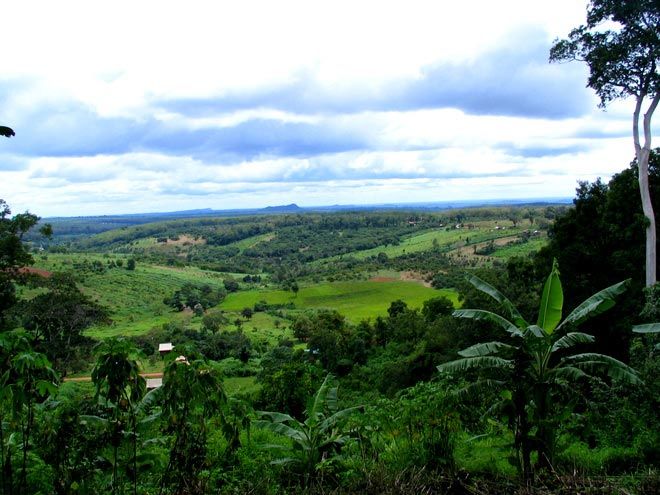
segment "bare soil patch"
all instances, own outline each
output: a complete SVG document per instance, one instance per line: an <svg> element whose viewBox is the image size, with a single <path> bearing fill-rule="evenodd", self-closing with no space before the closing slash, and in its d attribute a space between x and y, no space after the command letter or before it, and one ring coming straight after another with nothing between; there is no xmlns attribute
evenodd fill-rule
<svg viewBox="0 0 660 495"><path fill-rule="evenodd" d="M19 270L20 273L37 275L45 278L49 278L52 276L52 272L42 269L31 267L24 267Z"/></svg>

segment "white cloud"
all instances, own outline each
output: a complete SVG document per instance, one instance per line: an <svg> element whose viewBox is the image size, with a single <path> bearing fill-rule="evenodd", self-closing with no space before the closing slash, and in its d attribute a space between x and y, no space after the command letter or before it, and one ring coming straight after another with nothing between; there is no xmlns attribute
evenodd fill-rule
<svg viewBox="0 0 660 495"><path fill-rule="evenodd" d="M631 102L615 103L606 114L596 109L597 100L585 88L584 68L545 65L545 45L584 21L585 6L573 0L542 2L515 0L464 2L312 1L118 1L107 3L62 0L58 2L25 0L4 6L0 29L12 48L3 52L0 122L17 126L17 137L0 143L12 160L0 173L5 198L18 211L28 208L43 214L81 214L167 210L203 207L232 208L296 202L302 205L572 195L577 180L608 176L626 166L633 154L629 138ZM208 104L208 113L195 114L190 99ZM165 103L181 101L181 109L169 108ZM559 101L565 90L574 96ZM240 96L242 105L230 106Z"/></svg>

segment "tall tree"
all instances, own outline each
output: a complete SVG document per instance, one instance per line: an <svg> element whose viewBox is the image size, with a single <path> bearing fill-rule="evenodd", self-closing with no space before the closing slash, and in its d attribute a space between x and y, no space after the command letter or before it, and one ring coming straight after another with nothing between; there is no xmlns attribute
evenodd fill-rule
<svg viewBox="0 0 660 495"><path fill-rule="evenodd" d="M6 328L6 311L16 303L14 283L23 277L23 268L34 263L27 246L23 242L24 235L39 222L40 217L28 212L13 215L9 206L4 200L0 198L0 331ZM53 233L50 224L46 224L40 228L41 234L48 237Z"/></svg>
<svg viewBox="0 0 660 495"><path fill-rule="evenodd" d="M648 174L648 163L651 150L651 118L660 101L660 3L656 0L590 0L587 10L587 22L571 31L567 39L556 40L550 52L550 62L578 60L586 62L590 70L587 86L595 90L600 99L600 106L604 107L613 100L632 96L636 99L633 115L633 138L636 157L639 167L639 186L644 214L648 220L646 231L646 286L656 283L656 238L655 217L649 191ZM643 144L640 135L640 120L643 128ZM642 109L647 104L643 117Z"/></svg>

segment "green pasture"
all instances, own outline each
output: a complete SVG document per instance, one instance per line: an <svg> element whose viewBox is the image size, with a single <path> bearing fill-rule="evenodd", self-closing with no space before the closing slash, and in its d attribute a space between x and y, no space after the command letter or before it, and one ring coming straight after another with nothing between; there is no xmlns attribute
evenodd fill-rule
<svg viewBox="0 0 660 495"><path fill-rule="evenodd" d="M227 311L238 311L246 307L253 307L256 302L263 300L271 304L285 304L292 303L296 309L334 309L346 316L348 320L355 323L361 320L387 315L387 310L393 300L401 299L411 307L421 307L425 300L442 295L451 299L458 307L458 294L450 289L438 290L426 287L416 282L396 281L349 281L341 282L324 283L301 287L297 296L291 292L277 289L257 289L230 294L219 307Z"/></svg>
<svg viewBox="0 0 660 495"><path fill-rule="evenodd" d="M526 256L541 249L542 248L547 245L547 238L537 238L521 244L513 244L508 246L504 246L498 249L489 256L499 258L503 258L507 259L516 256Z"/></svg>
<svg viewBox="0 0 660 495"><path fill-rule="evenodd" d="M501 230L495 230L496 222L489 221L473 223L473 228L464 227L459 229L451 227L444 227L405 237L398 245L382 245L370 249L353 252L342 256L348 256L358 259L364 259L384 253L389 257L397 257L406 254L438 249L444 252L460 247L503 237L515 236L526 229L519 226L515 228L510 226ZM340 258L340 255L318 261L332 261Z"/></svg>
<svg viewBox="0 0 660 495"><path fill-rule="evenodd" d="M294 339L293 334L288 321L263 312L255 312L251 318L247 320L239 316L240 310L236 310L236 314L226 314L231 322L223 330L235 330L237 326L233 323L236 318L241 319L241 329L254 343L265 342L271 345L276 345L279 340L283 338ZM224 308L221 303L220 307Z"/></svg>
<svg viewBox="0 0 660 495"><path fill-rule="evenodd" d="M275 235L272 233L266 233L250 237L228 244L228 246L235 247L239 249L241 253L245 250L252 248L258 244L264 242L266 242L274 238Z"/></svg>
<svg viewBox="0 0 660 495"><path fill-rule="evenodd" d="M134 272L123 268L110 268L101 273L77 271L74 267L75 262L100 260L105 264L108 259L116 259L120 256L107 257L102 255L50 254L46 257L37 257L35 266L49 271L69 271L75 275L82 291L93 299L109 309L113 323L109 325L91 327L86 333L92 337L99 338L121 335L127 336L145 333L154 327L159 327L168 322L189 320L191 316L187 313L174 312L162 302L164 298L171 295L185 283L207 284L213 287L221 287L226 275L191 267L180 268L157 266L138 263Z"/></svg>

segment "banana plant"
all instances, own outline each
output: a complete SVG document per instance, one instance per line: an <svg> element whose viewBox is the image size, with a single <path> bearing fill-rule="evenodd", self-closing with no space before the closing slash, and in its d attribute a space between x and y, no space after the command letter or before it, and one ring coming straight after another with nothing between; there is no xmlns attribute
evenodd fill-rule
<svg viewBox="0 0 660 495"><path fill-rule="evenodd" d="M351 436L343 427L348 417L357 411L362 409L362 405L343 409L338 409L337 388L331 386L332 375L328 374L305 410L305 421L300 421L287 414L276 412L260 411L256 413L263 419L256 421L255 425L286 437L293 442L292 455L275 460L272 464L287 465L293 465L303 472L305 486L312 480L323 463L331 463L337 459L343 446L350 440Z"/></svg>
<svg viewBox="0 0 660 495"><path fill-rule="evenodd" d="M459 352L461 358L438 366L438 371L452 373L476 371L479 378L460 392L467 393L484 389L501 389L501 400L491 410L498 410L509 418L509 424L514 434L514 442L523 476L527 481L532 477L531 455L536 451L539 467L549 467L553 460L559 416L556 410L574 394L571 384L596 373L604 373L615 379L634 384L641 383L637 373L627 365L609 356L596 353L575 353L575 347L593 343L594 336L576 331L576 327L586 320L608 310L614 305L616 297L626 290L627 281L617 283L591 296L562 320L563 296L558 267L555 261L544 286L536 323L529 324L510 301L496 289L476 276L469 276L468 280L477 288L497 301L505 311L506 317L481 309L462 309L454 311L455 317L491 322L511 335L507 342L495 341L478 343Z"/></svg>
<svg viewBox="0 0 660 495"><path fill-rule="evenodd" d="M146 390L146 381L139 373L139 366L135 356L136 350L132 344L122 339L110 338L105 341L99 346L97 361L92 371L92 380L95 386L97 399L102 397L105 405L110 409L112 417L112 445L113 449L112 470L112 494L116 493L119 488L118 470L119 464L119 448L126 433L125 428L126 420L130 421L131 431L133 469L133 492L137 494L137 417L135 406L142 398Z"/></svg>

